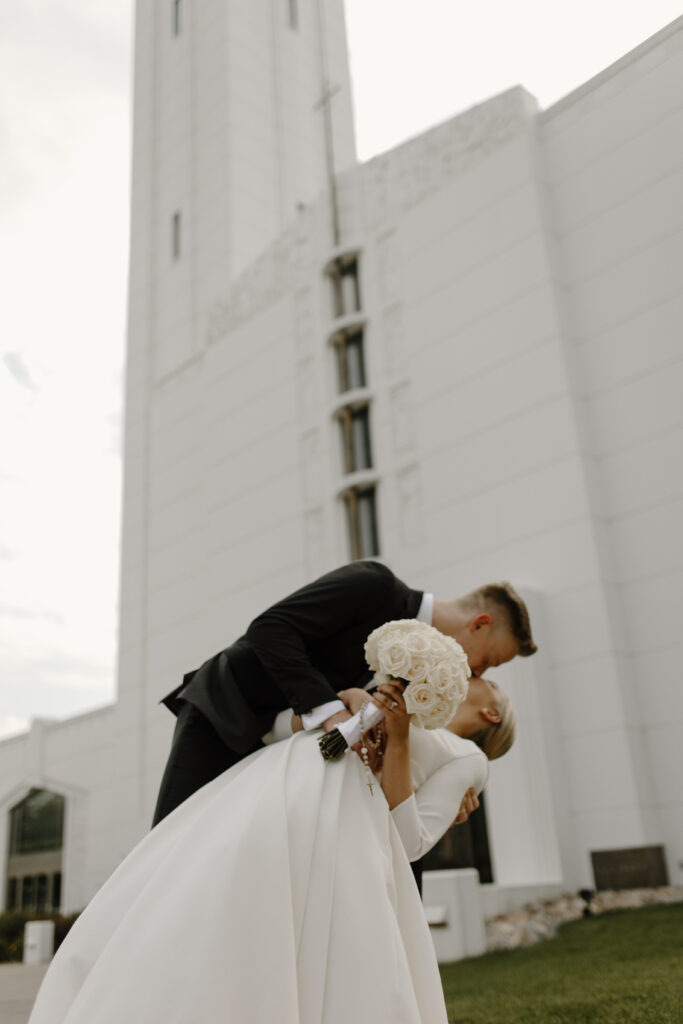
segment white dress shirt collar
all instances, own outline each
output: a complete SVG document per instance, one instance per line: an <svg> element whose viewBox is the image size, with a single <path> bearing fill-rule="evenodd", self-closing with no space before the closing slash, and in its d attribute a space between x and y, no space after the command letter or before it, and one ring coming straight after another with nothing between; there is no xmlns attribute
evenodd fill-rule
<svg viewBox="0 0 683 1024"><path fill-rule="evenodd" d="M416 616L416 619L429 625L432 625L434 602L434 595L430 593L424 592L421 603Z"/></svg>

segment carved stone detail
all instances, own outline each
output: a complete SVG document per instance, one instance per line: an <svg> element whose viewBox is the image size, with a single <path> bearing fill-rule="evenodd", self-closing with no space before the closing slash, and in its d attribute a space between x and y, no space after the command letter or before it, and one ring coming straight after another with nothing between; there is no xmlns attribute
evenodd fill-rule
<svg viewBox="0 0 683 1024"><path fill-rule="evenodd" d="M263 309L267 308L284 295L294 291L313 260L313 246L315 238L315 223L316 211L309 208L300 214L294 224L267 248L234 283L226 300L216 302L210 311L207 329L208 343L215 343Z"/></svg>
<svg viewBox="0 0 683 1024"><path fill-rule="evenodd" d="M477 162L528 129L533 119L532 97L522 89L517 87L480 105L368 162L362 169L368 227L395 219L401 210L413 206L428 194L451 181Z"/></svg>
<svg viewBox="0 0 683 1024"><path fill-rule="evenodd" d="M401 211L415 205L426 195L448 183L471 166L528 129L533 120L532 99L523 89L517 87L480 105L359 167L352 168L340 177L339 190L348 206L361 201L366 230L381 230L381 225L399 219ZM328 235L329 197L323 196L317 203L301 211L292 225L262 253L236 281L226 299L215 303L208 317L207 336L209 343L216 342L284 295L294 291L319 259L322 239ZM391 268L397 265L388 248L385 253L385 300L397 298L397 282L390 277Z"/></svg>

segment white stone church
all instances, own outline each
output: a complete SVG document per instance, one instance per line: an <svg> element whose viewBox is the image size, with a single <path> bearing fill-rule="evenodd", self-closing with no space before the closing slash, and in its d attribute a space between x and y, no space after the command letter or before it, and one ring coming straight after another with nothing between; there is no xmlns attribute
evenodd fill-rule
<svg viewBox="0 0 683 1024"><path fill-rule="evenodd" d="M638 880L683 882L683 644L681 640L683 553L683 17L544 112L522 87L513 88L362 165L356 161L342 0L137 0L133 177L118 701L108 708L60 722L36 720L29 733L0 742L0 848L3 860L2 907L81 909L148 827L175 720L157 701L189 671L240 635L255 613L318 574L356 557L380 558L413 587L452 597L485 582L509 578L527 597L540 653L490 673L510 691L518 711L518 741L509 755L494 764L473 842L486 910L511 906L533 895Z"/></svg>

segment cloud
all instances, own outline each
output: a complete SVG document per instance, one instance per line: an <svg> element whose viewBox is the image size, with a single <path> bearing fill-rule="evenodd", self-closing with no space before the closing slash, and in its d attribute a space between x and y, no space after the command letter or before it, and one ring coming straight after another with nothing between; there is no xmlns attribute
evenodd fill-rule
<svg viewBox="0 0 683 1024"><path fill-rule="evenodd" d="M56 625L64 625L64 618L57 613L36 609L30 609L15 607L0 606L0 617L46 622ZM0 559L2 556L2 552L0 548Z"/></svg>
<svg viewBox="0 0 683 1024"><path fill-rule="evenodd" d="M25 732L30 728L30 719L26 717L10 714L5 715L0 715L0 741Z"/></svg>
<svg viewBox="0 0 683 1024"><path fill-rule="evenodd" d="M0 625L0 720L25 723L35 716L65 717L111 700L115 691L115 636L120 504L122 372L127 260L132 0L17 0L0 4L0 163L4 172L0 196L0 280L7 282L0 308L0 433L5 441L0 454L0 505L2 509Z"/></svg>
<svg viewBox="0 0 683 1024"><path fill-rule="evenodd" d="M122 416L119 412L108 414L105 421L107 430L109 434L109 438L104 450L106 454L114 455L118 458L121 458L123 453L123 421Z"/></svg>
<svg viewBox="0 0 683 1024"><path fill-rule="evenodd" d="M57 660L47 657L36 658L34 662L35 669L42 673L44 679L51 684L98 690L104 686L109 688L113 683L113 672L111 664L104 661L98 662L78 657L63 656Z"/></svg>
<svg viewBox="0 0 683 1024"><path fill-rule="evenodd" d="M8 352L3 355L2 359L9 372L19 385L32 391L37 391L36 387L20 352Z"/></svg>
<svg viewBox="0 0 683 1024"><path fill-rule="evenodd" d="M42 652L35 657L26 652L23 657L15 650L0 652L3 682L0 698L0 720L11 718L27 721L33 717L63 719L112 702L116 694L113 663L105 664L55 651L53 655Z"/></svg>
<svg viewBox="0 0 683 1024"><path fill-rule="evenodd" d="M12 61L15 81L24 79L41 88L46 81L51 83L52 91L74 94L81 91L85 80L89 91L118 92L126 83L130 62L129 42L132 14L132 2L98 3L93 5L92 0L20 0L11 4L3 4L0 46L4 66L9 69Z"/></svg>

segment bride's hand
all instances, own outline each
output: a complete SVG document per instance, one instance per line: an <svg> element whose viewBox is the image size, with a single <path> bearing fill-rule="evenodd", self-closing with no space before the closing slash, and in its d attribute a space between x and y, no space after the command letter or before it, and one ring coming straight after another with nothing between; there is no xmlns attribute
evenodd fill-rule
<svg viewBox="0 0 683 1024"><path fill-rule="evenodd" d="M383 729L388 742L407 740L409 732L410 716L407 711L403 694L403 687L397 682L389 681L379 685L372 697L373 702L384 712Z"/></svg>

